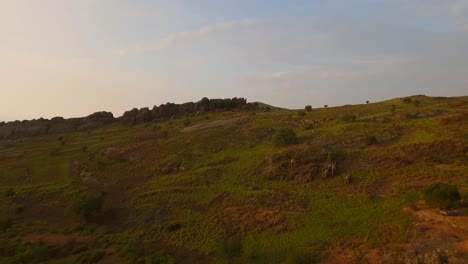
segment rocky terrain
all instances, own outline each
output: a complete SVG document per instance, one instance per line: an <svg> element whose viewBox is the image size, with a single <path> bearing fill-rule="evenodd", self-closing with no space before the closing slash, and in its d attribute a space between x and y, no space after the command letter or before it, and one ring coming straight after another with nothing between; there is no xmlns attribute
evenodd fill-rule
<svg viewBox="0 0 468 264"><path fill-rule="evenodd" d="M41 135L67 133L94 129L111 123L118 122L131 125L164 120L177 116L191 114L199 112L219 111L244 108L248 105L245 98L234 98L230 99L214 99L197 102L192 102L181 104L167 103L159 106L155 106L150 110L149 108L133 109L124 113L121 117L115 118L111 112L96 112L86 117L65 119L61 117L55 117L49 120L42 118L35 120L29 120L10 122L0 122L0 139L14 139ZM249 107L258 107L253 104Z"/></svg>
<svg viewBox="0 0 468 264"><path fill-rule="evenodd" d="M0 144L0 263L332 263L397 263L420 264L466 263L468 253L468 97L440 97L412 96L373 103L295 110L280 109L260 104L247 103L245 99L207 100L179 105L167 104L152 108L134 109L117 118L107 112L99 112L83 118L23 121L2 124Z"/></svg>

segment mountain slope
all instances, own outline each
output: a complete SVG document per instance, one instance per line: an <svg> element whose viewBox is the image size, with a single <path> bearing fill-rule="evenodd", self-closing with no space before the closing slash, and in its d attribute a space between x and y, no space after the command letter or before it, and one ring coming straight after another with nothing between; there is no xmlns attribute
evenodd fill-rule
<svg viewBox="0 0 468 264"><path fill-rule="evenodd" d="M4 195L0 200L1 219L0 238L6 262L22 257L21 252L45 252L46 257L72 261L91 259L114 262L130 262L144 261L146 257L161 261L194 262L210 262L229 259L241 262L279 263L284 262L316 261L340 263L351 261L376 263L405 261L416 258L423 263L433 259L447 259L455 263L468 257L466 216L444 217L422 201L421 190L435 182L456 183L465 200L468 188L468 97L442 98L415 96L372 104L315 109L310 112L283 110L272 111L244 110L193 114L168 120L131 126L115 123L86 131L0 141L0 182ZM78 219L67 209L78 191L103 193L103 208L99 213L85 219ZM292 128L299 138L296 144L278 146L273 143L278 130L283 127ZM43 241L49 248L43 249L38 241Z"/></svg>

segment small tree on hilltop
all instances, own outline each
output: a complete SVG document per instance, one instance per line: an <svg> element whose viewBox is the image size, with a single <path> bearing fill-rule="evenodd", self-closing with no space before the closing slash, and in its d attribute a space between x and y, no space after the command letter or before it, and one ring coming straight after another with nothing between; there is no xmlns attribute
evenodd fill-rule
<svg viewBox="0 0 468 264"><path fill-rule="evenodd" d="M312 106L311 105L307 105L306 107L305 105L305 110L309 112L313 111L312 110Z"/></svg>

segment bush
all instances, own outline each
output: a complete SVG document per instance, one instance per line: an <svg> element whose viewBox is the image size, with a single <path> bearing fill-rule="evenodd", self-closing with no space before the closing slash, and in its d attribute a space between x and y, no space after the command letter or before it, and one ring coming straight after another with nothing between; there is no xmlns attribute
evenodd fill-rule
<svg viewBox="0 0 468 264"><path fill-rule="evenodd" d="M274 143L279 146L285 145L296 144L298 140L297 137L296 133L290 128L280 128L277 132L274 138Z"/></svg>
<svg viewBox="0 0 468 264"><path fill-rule="evenodd" d="M121 254L126 257L129 261L129 263L133 263L162 264L166 264L174 263L174 259L169 255L163 251L157 250L153 248L143 247L140 245L130 245L126 244L121 250Z"/></svg>
<svg viewBox="0 0 468 264"><path fill-rule="evenodd" d="M102 193L89 191L84 191L76 194L72 196L69 202L71 211L77 216L85 219L100 212L104 201Z"/></svg>
<svg viewBox="0 0 468 264"><path fill-rule="evenodd" d="M101 249L97 249L99 250L86 251L80 254L77 259L79 264L80 263L87 264L96 263L100 260L105 256L105 251Z"/></svg>
<svg viewBox="0 0 468 264"><path fill-rule="evenodd" d="M7 217L0 217L0 231L2 231L2 232L7 230L8 229L12 226L12 222L11 218Z"/></svg>
<svg viewBox="0 0 468 264"><path fill-rule="evenodd" d="M7 188L0 193L0 197L7 198L13 198L15 195L15 193L13 189L11 188Z"/></svg>
<svg viewBox="0 0 468 264"><path fill-rule="evenodd" d="M412 99L408 97L406 98L404 98L403 101L405 103L411 103L412 101Z"/></svg>
<svg viewBox="0 0 468 264"><path fill-rule="evenodd" d="M343 115L339 118L343 121L347 122L351 122L356 120L356 116L351 114L345 114Z"/></svg>
<svg viewBox="0 0 468 264"><path fill-rule="evenodd" d="M374 145L378 144L378 141L376 137L374 136L367 136L365 139L365 144L368 146Z"/></svg>
<svg viewBox="0 0 468 264"><path fill-rule="evenodd" d="M191 125L191 120L188 118L187 117L184 121L184 126L186 127Z"/></svg>
<svg viewBox="0 0 468 264"><path fill-rule="evenodd" d="M309 112L313 111L312 110L312 106L311 105L307 105L306 107L305 105L305 110Z"/></svg>
<svg viewBox="0 0 468 264"><path fill-rule="evenodd" d="M306 112L302 111L298 111L297 114L297 115L301 117L306 115Z"/></svg>
<svg viewBox="0 0 468 264"><path fill-rule="evenodd" d="M182 227L182 225L178 223L172 223L174 224L171 224L165 229L169 232L174 232L178 230Z"/></svg>
<svg viewBox="0 0 468 264"><path fill-rule="evenodd" d="M228 240L223 242L219 245L218 252L218 256L224 258L236 258L241 256L243 251L243 246L241 241L232 239L233 240Z"/></svg>
<svg viewBox="0 0 468 264"><path fill-rule="evenodd" d="M423 196L424 198L430 206L438 207L442 209L451 209L456 208L461 198L461 196L457 187L457 186L444 183L435 183L423 189Z"/></svg>
<svg viewBox="0 0 468 264"><path fill-rule="evenodd" d="M285 263L290 264L308 264L319 263L318 257L315 254L303 252L297 253L299 252L294 252L296 253L290 253L285 262Z"/></svg>

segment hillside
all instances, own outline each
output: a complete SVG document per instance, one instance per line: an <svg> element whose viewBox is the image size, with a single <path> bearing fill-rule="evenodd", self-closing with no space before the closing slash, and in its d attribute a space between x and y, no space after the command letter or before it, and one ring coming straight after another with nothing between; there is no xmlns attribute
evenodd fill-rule
<svg viewBox="0 0 468 264"><path fill-rule="evenodd" d="M375 103L305 110L265 110L257 108L234 108L223 111L199 111L143 122L110 122L86 129L60 133L40 133L36 136L12 137L0 140L0 263L31 263L55 260L68 263L316 263L463 263L468 257L468 219L466 207L468 196L468 97L444 98L438 97L415 96ZM455 185L461 194L457 216L446 216L424 199L423 190L437 181ZM276 144L279 131L290 127L297 135L297 140Z"/></svg>

